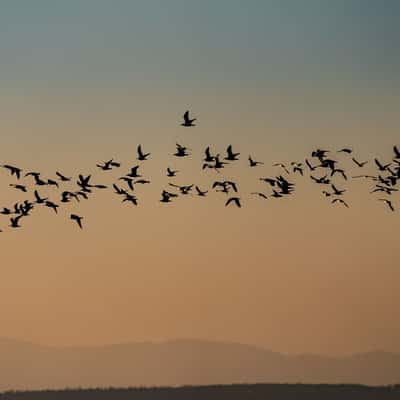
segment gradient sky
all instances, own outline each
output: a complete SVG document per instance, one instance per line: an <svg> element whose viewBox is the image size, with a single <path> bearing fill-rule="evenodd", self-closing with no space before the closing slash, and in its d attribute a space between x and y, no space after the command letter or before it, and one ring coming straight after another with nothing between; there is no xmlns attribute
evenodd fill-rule
<svg viewBox="0 0 400 400"><path fill-rule="evenodd" d="M111 172L109 178L95 171L95 163L114 157L123 163L125 171L135 164L136 145L141 142L154 156L142 169L155 183L140 190L138 209L123 205L110 193L96 193L90 201L71 206L57 216L42 208L24 222L23 230L1 233L0 335L48 344L95 344L188 337L239 341L289 353L345 354L378 349L400 352L400 322L396 315L400 306L399 213L392 215L369 195L370 185L364 181L348 184L350 209L333 207L307 179L296 178L298 190L291 200L260 202L246 194L262 187L256 178L275 175L280 171L270 165L279 161L303 160L314 148L353 146L359 159L391 159L393 144L400 145L399 123L400 85L400 2L393 0L278 0L173 0L113 1L95 0L45 1L4 1L0 15L0 119L2 161L53 176L57 169L71 176L83 171L108 184L123 171ZM245 200L243 210L224 209L223 198L215 194L206 199L181 199L166 209L158 203L159 194L169 180L161 175L168 165L183 171L178 183L211 183L215 176L198 168L206 144L221 152L231 143L242 153L242 163L228 170L226 176L238 180ZM6 171L0 171L3 207L21 198L9 185L10 179ZM170 156L177 141L193 148L192 160L175 160ZM181 115L189 107L198 119L198 126L190 131L179 126ZM85 230L80 233L67 217L72 210L84 216ZM245 160L250 153L267 164L256 171L245 168ZM8 219L1 217L0 227L6 226Z"/></svg>

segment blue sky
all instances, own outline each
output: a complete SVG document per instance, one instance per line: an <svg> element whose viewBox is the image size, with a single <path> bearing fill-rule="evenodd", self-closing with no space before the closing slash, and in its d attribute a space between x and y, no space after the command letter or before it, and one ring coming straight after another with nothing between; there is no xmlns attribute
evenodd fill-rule
<svg viewBox="0 0 400 400"><path fill-rule="evenodd" d="M3 3L0 18L0 49L2 56L2 67L0 71L0 81L6 86L41 85L51 82L58 85L81 84L92 86L123 85L130 82L171 84L189 82L200 85L230 85L234 82L243 85L269 85L274 82L308 83L315 80L327 84L340 80L355 85L392 86L397 84L400 70L398 45L400 37L400 3L393 0L374 1L370 0L307 0L303 1L285 0L260 0L240 1L236 0L194 1L172 0L118 1L90 0L52 1L48 0L28 1L17 0Z"/></svg>

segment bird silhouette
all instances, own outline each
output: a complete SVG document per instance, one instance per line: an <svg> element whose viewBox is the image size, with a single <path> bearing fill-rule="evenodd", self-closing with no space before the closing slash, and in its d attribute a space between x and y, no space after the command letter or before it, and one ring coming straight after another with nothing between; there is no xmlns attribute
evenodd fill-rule
<svg viewBox="0 0 400 400"><path fill-rule="evenodd" d="M147 160L151 153L143 153L141 145L140 144L137 148L138 157L136 158L140 161L144 161Z"/></svg>
<svg viewBox="0 0 400 400"><path fill-rule="evenodd" d="M353 157L352 156L352 161L359 167L361 168L368 163L368 161L360 162Z"/></svg>
<svg viewBox="0 0 400 400"><path fill-rule="evenodd" d="M339 196L343 194L346 190L342 189L342 190L337 189L335 185L333 184L331 184L331 186L334 192L334 195Z"/></svg>
<svg viewBox="0 0 400 400"><path fill-rule="evenodd" d="M282 168L288 175L289 173L289 172L286 166L282 163L276 163L272 165L274 166L278 166Z"/></svg>
<svg viewBox="0 0 400 400"><path fill-rule="evenodd" d="M195 186L196 191L198 196L203 197L205 197L208 192L209 191L203 191L197 186Z"/></svg>
<svg viewBox="0 0 400 400"><path fill-rule="evenodd" d="M263 165L264 164L263 162L252 160L254 159L250 156L249 155L248 159L250 167L255 167L259 165Z"/></svg>
<svg viewBox="0 0 400 400"><path fill-rule="evenodd" d="M226 201L225 206L227 206L232 203L236 204L236 206L240 208L241 206L240 198L238 197L231 197Z"/></svg>
<svg viewBox="0 0 400 400"><path fill-rule="evenodd" d="M385 202L391 211L393 212L395 211L391 200L385 199L379 199L377 200Z"/></svg>
<svg viewBox="0 0 400 400"><path fill-rule="evenodd" d="M10 224L9 226L13 228L19 228L22 226L20 225L19 224L20 219L24 216L23 215L19 215L15 217L11 217L10 220Z"/></svg>
<svg viewBox="0 0 400 400"><path fill-rule="evenodd" d="M268 199L267 195L263 194L265 193L259 192L253 192L250 194L255 195L259 197L264 199Z"/></svg>
<svg viewBox="0 0 400 400"><path fill-rule="evenodd" d="M12 176L14 175L18 178L16 179L20 179L21 175L22 169L19 168L14 166L8 165L2 165L2 167L9 170Z"/></svg>
<svg viewBox="0 0 400 400"><path fill-rule="evenodd" d="M395 157L393 158L397 159L400 159L400 151L396 145L394 145L393 148L394 154L395 152Z"/></svg>
<svg viewBox="0 0 400 400"><path fill-rule="evenodd" d="M385 164L386 165L381 164L377 158L374 159L374 160L380 172L381 171L387 171L388 169L391 165L391 163Z"/></svg>
<svg viewBox="0 0 400 400"><path fill-rule="evenodd" d="M112 170L113 168L111 167L120 167L120 163L112 161L114 160L113 159L103 162L103 164L96 164L97 167L104 171L108 170Z"/></svg>
<svg viewBox="0 0 400 400"><path fill-rule="evenodd" d="M126 182L131 190L133 191L134 190L134 186L133 185L134 179L130 177L122 177L118 179L121 180L122 180ZM125 194L124 192L123 194Z"/></svg>
<svg viewBox="0 0 400 400"><path fill-rule="evenodd" d="M26 186L19 184L10 184L9 186L14 188L23 192L27 192L27 190Z"/></svg>
<svg viewBox="0 0 400 400"><path fill-rule="evenodd" d="M234 153L232 149L232 145L229 145L227 148L227 156L223 159L230 161L234 161L240 159L237 157L241 154L239 153Z"/></svg>
<svg viewBox="0 0 400 400"><path fill-rule="evenodd" d="M37 190L36 191L35 189L34 194L36 201L37 204L41 204L45 203L48 199L49 198L42 198L39 194Z"/></svg>
<svg viewBox="0 0 400 400"><path fill-rule="evenodd" d="M76 222L80 228L81 229L83 229L82 222L83 217L79 216L75 214L70 214L70 219Z"/></svg>
<svg viewBox="0 0 400 400"><path fill-rule="evenodd" d="M160 201L160 202L167 203L171 202L172 201L171 198L178 197L178 195L173 193L171 193L167 191L163 190L161 195L162 197Z"/></svg>
<svg viewBox="0 0 400 400"><path fill-rule="evenodd" d="M210 147L208 146L205 150L205 158L203 160L204 162L209 163L213 162L215 159L215 157L211 155L210 151Z"/></svg>
<svg viewBox="0 0 400 400"><path fill-rule="evenodd" d="M310 171L314 171L318 166L312 166L308 159L305 159L305 162L308 167Z"/></svg>
<svg viewBox="0 0 400 400"><path fill-rule="evenodd" d="M188 148L177 143L176 144L176 153L173 154L177 157L184 157L189 156L189 153L187 152Z"/></svg>
<svg viewBox="0 0 400 400"><path fill-rule="evenodd" d="M56 214L58 213L58 207L60 206L51 201L47 200L46 202L45 200L45 206L49 208L53 209Z"/></svg>
<svg viewBox="0 0 400 400"><path fill-rule="evenodd" d="M143 176L138 173L139 165L135 165L137 166L132 167L129 173L126 174L126 176L133 178L142 177L140 176Z"/></svg>
<svg viewBox="0 0 400 400"><path fill-rule="evenodd" d="M59 172L56 172L56 174L60 180L61 181L66 182L71 180L71 178L69 177L64 176L64 175Z"/></svg>
<svg viewBox="0 0 400 400"><path fill-rule="evenodd" d="M192 118L192 120L189 116L189 111L186 111L183 116L183 123L181 123L181 126L188 127L193 127L196 125L192 123L197 120L195 119L197 118Z"/></svg>
<svg viewBox="0 0 400 400"><path fill-rule="evenodd" d="M170 177L175 177L176 175L179 171L175 170L173 170L168 167L167 170L167 176Z"/></svg>
<svg viewBox="0 0 400 400"><path fill-rule="evenodd" d="M342 199L338 198L336 198L332 200L333 205L335 203L340 203L344 205L344 206L348 208L349 207L347 203Z"/></svg>

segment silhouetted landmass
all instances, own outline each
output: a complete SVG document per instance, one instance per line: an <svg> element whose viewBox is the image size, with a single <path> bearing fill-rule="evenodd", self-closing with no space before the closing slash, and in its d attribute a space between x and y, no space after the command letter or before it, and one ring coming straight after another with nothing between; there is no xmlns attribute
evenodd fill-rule
<svg viewBox="0 0 400 400"><path fill-rule="evenodd" d="M235 343L198 340L178 340L155 343L130 343L100 346L78 347L53 347L6 339L0 339L0 392L10 390L37 390L48 389L110 387L174 387L186 385L255 384L262 382L295 384L299 383L308 384L322 383L327 384L357 384L381 386L400 383L400 355L382 352L373 352L342 357L332 357L312 355L287 355L269 351L262 348Z"/></svg>
<svg viewBox="0 0 400 400"><path fill-rule="evenodd" d="M262 400L276 400L351 400L400 400L400 385L381 387L372 387L357 385L312 385L290 384L255 384L253 385L227 385L205 386L190 386L174 388L161 387L157 388L98 389L51 391L11 392L0 394L0 400L102 400L206 400Z"/></svg>

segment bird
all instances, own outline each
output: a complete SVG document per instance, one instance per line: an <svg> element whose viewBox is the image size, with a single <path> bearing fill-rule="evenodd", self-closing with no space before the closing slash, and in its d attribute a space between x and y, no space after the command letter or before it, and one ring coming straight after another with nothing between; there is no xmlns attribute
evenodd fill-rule
<svg viewBox="0 0 400 400"><path fill-rule="evenodd" d="M347 203L342 199L338 198L334 198L336 199L333 199L331 203L337 203L337 202L341 203L346 207L348 208L349 207Z"/></svg>
<svg viewBox="0 0 400 400"><path fill-rule="evenodd" d="M19 184L10 184L9 186L22 191L23 192L27 192L27 190L26 186Z"/></svg>
<svg viewBox="0 0 400 400"><path fill-rule="evenodd" d="M241 154L239 153L234 153L232 149L232 145L229 145L227 149L227 156L223 159L230 161L235 161L239 159L238 156Z"/></svg>
<svg viewBox="0 0 400 400"><path fill-rule="evenodd" d="M75 214L70 214L70 219L76 222L80 228L81 229L83 229L82 222L83 217L79 216Z"/></svg>
<svg viewBox="0 0 400 400"><path fill-rule="evenodd" d="M170 177L175 177L176 175L179 171L175 170L173 170L168 167L167 170L167 176Z"/></svg>
<svg viewBox="0 0 400 400"><path fill-rule="evenodd" d="M127 193L126 190L123 189L118 187L116 184L113 184L113 188L114 188L116 194L121 195L125 195Z"/></svg>
<svg viewBox="0 0 400 400"><path fill-rule="evenodd" d="M213 162L215 159L215 157L211 155L210 151L210 147L208 146L205 150L205 158L203 160L204 162L209 163Z"/></svg>
<svg viewBox="0 0 400 400"><path fill-rule="evenodd" d="M124 202L130 202L134 205L136 206L138 205L137 198L135 196L128 193L125 193L125 198L121 201Z"/></svg>
<svg viewBox="0 0 400 400"><path fill-rule="evenodd" d="M225 165L228 163L219 160L219 154L217 154L215 158L215 166L214 164L213 168L218 171L219 169L224 168L224 164Z"/></svg>
<svg viewBox="0 0 400 400"><path fill-rule="evenodd" d="M61 195L61 201L62 203L66 203L70 202L72 197L73 197L78 201L80 200L76 194L69 191L63 191Z"/></svg>
<svg viewBox="0 0 400 400"><path fill-rule="evenodd" d="M59 185L57 181L50 179L47 180L47 185L59 187Z"/></svg>
<svg viewBox="0 0 400 400"><path fill-rule="evenodd" d="M177 143L176 144L176 153L173 154L177 157L184 157L189 156L189 153L187 152L188 148Z"/></svg>
<svg viewBox="0 0 400 400"><path fill-rule="evenodd" d="M192 120L189 116L189 111L186 111L183 116L183 123L181 123L181 126L188 127L193 127L197 125L193 124L193 122L196 121L196 118L192 118Z"/></svg>
<svg viewBox="0 0 400 400"><path fill-rule="evenodd" d="M390 200L386 199L379 199L377 200L382 201L386 203L392 212L394 212L394 208L392 202Z"/></svg>
<svg viewBox="0 0 400 400"><path fill-rule="evenodd" d="M46 203L44 202L48 200L48 198L41 198L37 190L36 191L35 189L34 194L36 201L37 204L41 204Z"/></svg>
<svg viewBox="0 0 400 400"><path fill-rule="evenodd" d="M345 171L342 169L334 168L331 172L331 176L332 176L336 173L340 173L345 180L347 180L348 179L346 173L345 175Z"/></svg>
<svg viewBox="0 0 400 400"><path fill-rule="evenodd" d="M16 179L20 179L21 175L22 169L19 168L14 166L8 165L2 165L2 167L9 170L11 174L12 175L14 175L18 178Z"/></svg>
<svg viewBox="0 0 400 400"><path fill-rule="evenodd" d="M263 165L264 163L262 162L253 160L253 158L249 155L248 159L250 167L255 167L259 165Z"/></svg>
<svg viewBox="0 0 400 400"><path fill-rule="evenodd" d="M107 161L106 161L102 164L96 164L96 166L100 168L100 169L104 171L107 170L112 170L112 167L120 167L120 163L112 161L114 160L112 159Z"/></svg>
<svg viewBox="0 0 400 400"><path fill-rule="evenodd" d="M393 158L397 159L400 159L400 151L396 145L394 145L393 148L394 154L395 152L395 157Z"/></svg>
<svg viewBox="0 0 400 400"><path fill-rule="evenodd" d="M260 192L253 192L250 194L254 195L258 195L257 196L265 199L269 199L268 198L264 193Z"/></svg>
<svg viewBox="0 0 400 400"><path fill-rule="evenodd" d="M189 194L189 193L192 189L194 185L193 184L189 185L184 185L180 186L175 184L169 183L170 186L178 188L179 191L184 195Z"/></svg>
<svg viewBox="0 0 400 400"><path fill-rule="evenodd" d="M348 148L343 148L337 152L343 152L349 154L350 154L354 151L352 149Z"/></svg>
<svg viewBox="0 0 400 400"><path fill-rule="evenodd" d="M386 165L381 164L377 158L374 159L374 160L380 172L381 171L385 171L390 167L391 163L385 164Z"/></svg>
<svg viewBox="0 0 400 400"><path fill-rule="evenodd" d="M299 173L303 176L303 172L302 163L291 162L292 168L293 166L293 171L294 173L298 172Z"/></svg>
<svg viewBox="0 0 400 400"><path fill-rule="evenodd" d="M310 170L310 171L314 171L317 167L318 166L312 166L308 159L305 159L305 162L308 167Z"/></svg>
<svg viewBox="0 0 400 400"><path fill-rule="evenodd" d="M310 178L316 182L318 184L328 184L330 183L330 179L326 177L328 176L326 175L325 175L321 177L318 178L311 175L310 174Z"/></svg>
<svg viewBox="0 0 400 400"><path fill-rule="evenodd" d="M236 206L240 208L241 206L240 198L238 197L231 197L226 201L225 206L227 206L232 203L236 204Z"/></svg>
<svg viewBox="0 0 400 400"><path fill-rule="evenodd" d="M56 172L56 174L59 178L61 181L66 182L71 180L71 178L69 177L64 176L64 175L59 172Z"/></svg>
<svg viewBox="0 0 400 400"><path fill-rule="evenodd" d="M163 191L161 195L162 197L160 201L160 202L167 203L171 202L171 198L178 197L178 195L173 193L168 192L164 190Z"/></svg>
<svg viewBox="0 0 400 400"><path fill-rule="evenodd" d="M331 151L327 150L318 149L314 151L312 151L311 156L320 159L320 161L327 155L325 154Z"/></svg>
<svg viewBox="0 0 400 400"><path fill-rule="evenodd" d="M132 178L142 177L142 175L138 174L139 165L132 167L130 172L125 175Z"/></svg>
<svg viewBox="0 0 400 400"><path fill-rule="evenodd" d="M259 178L259 180L260 180L271 185L271 186L275 186L276 183L276 179L272 178Z"/></svg>
<svg viewBox="0 0 400 400"><path fill-rule="evenodd" d="M134 188L133 183L133 178L129 177L122 177L118 179L121 180L125 181L128 185L131 191L132 190L133 192Z"/></svg>
<svg viewBox="0 0 400 400"><path fill-rule="evenodd" d="M139 179L133 182L135 184L147 184L152 183L148 180L144 179Z"/></svg>
<svg viewBox="0 0 400 400"><path fill-rule="evenodd" d="M331 184L331 186L334 192L335 193L333 194L338 196L343 194L346 190L342 189L342 190L337 189L334 184Z"/></svg>
<svg viewBox="0 0 400 400"><path fill-rule="evenodd" d="M283 195L277 191L275 190L273 190L273 192L271 196L275 198L279 198L283 197Z"/></svg>
<svg viewBox="0 0 400 400"><path fill-rule="evenodd" d="M361 168L368 163L368 161L360 162L353 157L352 156L352 161L359 167Z"/></svg>
<svg viewBox="0 0 400 400"><path fill-rule="evenodd" d="M46 202L45 200L45 206L49 208L53 209L56 214L58 213L58 208L59 206L51 201L47 200Z"/></svg>
<svg viewBox="0 0 400 400"><path fill-rule="evenodd" d="M399 190L398 189L390 187L384 186L378 184L375 189L371 191L371 193L380 192L384 192L389 195L391 195L393 191L394 192Z"/></svg>
<svg viewBox="0 0 400 400"><path fill-rule="evenodd" d="M284 164L280 163L276 163L272 165L274 166L278 166L284 169L284 170L288 175L289 173L289 172L287 168Z"/></svg>
<svg viewBox="0 0 400 400"><path fill-rule="evenodd" d="M140 144L137 148L138 157L136 158L140 161L144 161L147 160L151 153L143 153L141 145Z"/></svg>
<svg viewBox="0 0 400 400"><path fill-rule="evenodd" d="M19 215L16 217L11 217L10 220L10 224L9 226L13 228L20 228L21 226L19 225L19 221L22 217L24 215Z"/></svg>
<svg viewBox="0 0 400 400"><path fill-rule="evenodd" d="M231 188L236 192L238 192L237 185L236 186L235 182L229 181L215 181L212 186L213 189L217 187L222 187L222 190L218 190L220 191L218 192L229 193L229 189Z"/></svg>
<svg viewBox="0 0 400 400"><path fill-rule="evenodd" d="M36 172L29 172L25 174L25 177L29 176L33 176L35 181L35 185L42 186L47 185L47 182L41 179L40 177L40 173Z"/></svg>
<svg viewBox="0 0 400 400"><path fill-rule="evenodd" d="M206 197L204 196L209 192L207 191L203 191L197 186L195 186L196 191L198 196L202 197Z"/></svg>

